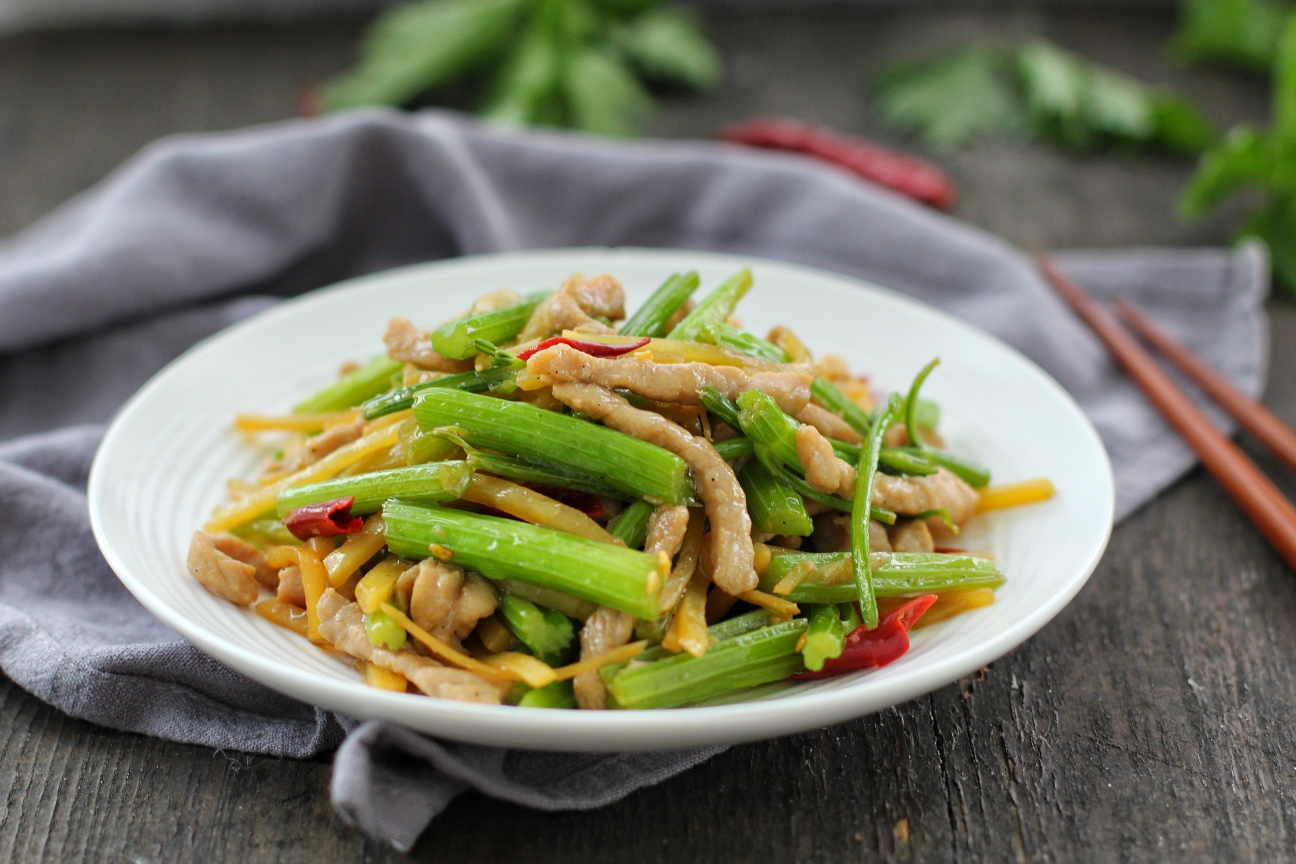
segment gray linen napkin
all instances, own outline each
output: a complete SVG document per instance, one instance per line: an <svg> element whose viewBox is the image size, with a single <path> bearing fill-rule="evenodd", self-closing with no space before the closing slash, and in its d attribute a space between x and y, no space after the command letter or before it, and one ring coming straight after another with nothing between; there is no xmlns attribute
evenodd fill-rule
<svg viewBox="0 0 1296 864"><path fill-rule="evenodd" d="M302 757L337 747L332 798L347 819L403 848L465 787L545 810L597 807L708 759L718 748L681 753L561 756L433 741L379 721L360 725L286 699L215 663L150 616L114 579L90 537L83 496L86 471L104 423L146 378L194 342L284 296L394 265L469 253L583 245L632 245L707 249L797 261L864 278L924 300L982 327L1023 351L1063 383L1093 420L1112 455L1121 518L1192 466L1192 456L1112 365L1101 346L1056 300L1022 252L980 231L807 159L704 143L610 142L559 133L503 132L443 111L411 115L372 111L222 135L177 137L155 144L94 188L0 247L0 442L0 498L0 648L0 668L22 686L69 714L113 727L212 746ZM1246 391L1258 395L1266 366L1267 329L1260 303L1267 289L1268 263L1261 246L1233 250L1138 250L1060 255L1064 267L1098 296L1128 295Z"/></svg>

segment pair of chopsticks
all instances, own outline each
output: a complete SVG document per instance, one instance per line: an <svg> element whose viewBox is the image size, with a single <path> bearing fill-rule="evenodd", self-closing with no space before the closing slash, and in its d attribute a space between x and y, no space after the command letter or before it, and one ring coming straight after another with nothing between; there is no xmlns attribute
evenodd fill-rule
<svg viewBox="0 0 1296 864"><path fill-rule="evenodd" d="M1122 323L1066 276L1048 256L1040 256L1037 263L1047 279L1110 350L1111 354L1192 449L1204 465L1287 563L1296 570L1296 509L1235 444L1219 430L1161 368ZM1183 346L1161 331L1133 304L1120 298L1113 305L1122 320L1169 360L1290 468L1296 471L1296 433L1265 408L1245 395Z"/></svg>

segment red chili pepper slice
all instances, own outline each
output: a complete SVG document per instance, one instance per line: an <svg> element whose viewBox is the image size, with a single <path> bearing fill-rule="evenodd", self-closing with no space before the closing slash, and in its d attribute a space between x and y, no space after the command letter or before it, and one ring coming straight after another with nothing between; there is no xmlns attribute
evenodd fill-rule
<svg viewBox="0 0 1296 864"><path fill-rule="evenodd" d="M819 672L808 671L792 676L792 680L813 680L836 676L855 670L885 666L905 654L909 648L908 631L938 598L934 593L915 598L882 617L874 630L868 630L862 625L846 637L844 649L839 657L827 660Z"/></svg>
<svg viewBox="0 0 1296 864"><path fill-rule="evenodd" d="M550 347L561 344L566 345L589 355L599 357L614 357L630 353L649 344L651 340L648 336L631 343L617 344L608 344L572 339L568 337L556 336L545 340L533 347L517 354L518 359L525 361L535 354Z"/></svg>
<svg viewBox="0 0 1296 864"><path fill-rule="evenodd" d="M297 539L305 540L315 537L329 537L354 534L360 531L364 524L361 518L352 514L350 510L354 503L354 497L347 497L330 501L307 505L294 510L283 520L284 524Z"/></svg>
<svg viewBox="0 0 1296 864"><path fill-rule="evenodd" d="M866 139L845 135L824 127L780 118L761 118L720 130L718 137L727 142L757 147L802 153L839 166L861 177L938 209L947 210L952 208L957 198L957 187L939 168L920 159L878 145Z"/></svg>

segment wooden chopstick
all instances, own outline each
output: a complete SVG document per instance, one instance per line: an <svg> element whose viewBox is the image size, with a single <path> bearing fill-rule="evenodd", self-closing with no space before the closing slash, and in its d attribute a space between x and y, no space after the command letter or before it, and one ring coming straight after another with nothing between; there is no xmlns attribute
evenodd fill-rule
<svg viewBox="0 0 1296 864"><path fill-rule="evenodd" d="M1048 256L1039 256L1038 266L1059 293L1103 342L1117 361L1197 455L1205 466L1291 568L1296 569L1296 509L1232 441L1223 435L1118 321L1060 270Z"/></svg>
<svg viewBox="0 0 1296 864"><path fill-rule="evenodd" d="M1182 373L1196 384L1289 468L1296 472L1296 433L1266 408L1237 389L1224 377L1158 327L1131 302L1118 298L1114 303L1115 310L1128 325L1176 366Z"/></svg>

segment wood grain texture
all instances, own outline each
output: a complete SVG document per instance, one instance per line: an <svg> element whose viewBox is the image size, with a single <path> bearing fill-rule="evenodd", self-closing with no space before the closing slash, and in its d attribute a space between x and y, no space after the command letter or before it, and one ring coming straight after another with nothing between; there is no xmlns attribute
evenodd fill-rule
<svg viewBox="0 0 1296 864"><path fill-rule="evenodd" d="M811 733L735 748L702 767L594 813L541 814L466 793L428 831L410 859L424 861L1091 861L1272 861L1296 852L1296 581L1215 484L1198 470L1122 524L1092 581L1056 620L1021 648L976 675L881 714ZM0 861L179 861L302 862L406 860L346 827L327 804L328 761L275 760L125 735L68 718L0 680ZM149 140L167 132L228 128L292 115L299 84L345 66L357 26L342 23L289 31L250 28L187 32L75 33L0 39L0 233L13 231L91 183ZM653 122L658 135L698 136L754 113L783 112L898 143L865 109L866 77L879 64L980 37L1004 40L1040 33L1148 79L1178 85L1221 123L1264 119L1264 83L1215 71L1177 70L1164 62L1170 14L1022 10L894 12L857 10L796 15L713 11L708 21L729 62L728 83L711 96L671 98ZM1228 215L1193 227L1175 222L1169 209L1192 164L1183 161L1070 156L1026 144L989 143L939 158L964 187L959 214L1028 248L1097 245L1219 243L1227 238ZM1282 419L1296 423L1296 309L1273 301L1274 355L1267 403ZM1244 440L1243 446L1289 496L1296 496L1296 480Z"/></svg>

